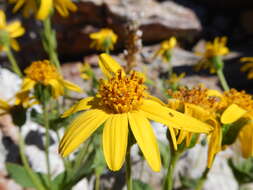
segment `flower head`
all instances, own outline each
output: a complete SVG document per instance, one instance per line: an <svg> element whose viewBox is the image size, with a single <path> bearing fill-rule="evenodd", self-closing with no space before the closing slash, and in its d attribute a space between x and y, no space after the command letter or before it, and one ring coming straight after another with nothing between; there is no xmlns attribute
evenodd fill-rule
<svg viewBox="0 0 253 190"><path fill-rule="evenodd" d="M207 42L205 46L205 51L203 52L196 52L196 55L201 56L202 58L195 67L196 70L198 71L202 69L209 69L210 73L214 73L217 71L217 67L220 67L220 65L217 65L217 61L214 60L219 58L216 57L220 57L229 53L229 50L227 46L226 47L227 39L226 37L220 37L222 38L216 37L213 42Z"/></svg>
<svg viewBox="0 0 253 190"><path fill-rule="evenodd" d="M104 123L103 136L103 150L108 167L112 170L119 170L123 165L125 158L128 141L128 136L129 130L131 130L143 154L151 168L155 171L159 171L161 167L161 162L157 142L152 128L150 124L149 119L178 128L183 128L188 131L203 132L208 132L211 130L210 126L190 117L162 105L153 97L149 94L145 85L143 75L133 71L127 75L121 66L107 54L101 54L99 61L99 66L108 79L101 79L98 94L94 97L89 97L82 100L64 113L62 117L66 117L76 112L84 110L88 110L76 118L69 127L60 143L59 151L62 156L67 156L72 152L83 142L100 126Z"/></svg>
<svg viewBox="0 0 253 190"><path fill-rule="evenodd" d="M92 47L90 48L94 48L98 50L105 51L113 50L114 49L114 45L117 41L117 36L113 31L113 30L106 28L104 28L99 31L94 33L92 33L90 34L90 38L93 40L90 46Z"/></svg>
<svg viewBox="0 0 253 190"><path fill-rule="evenodd" d="M80 72L80 77L85 80L87 80L91 79L94 74L91 67L89 63L85 62L80 66L79 70Z"/></svg>
<svg viewBox="0 0 253 190"><path fill-rule="evenodd" d="M66 17L69 15L69 11L73 11L73 12L77 10L77 6L70 0L38 0L40 1L32 0L9 0L9 3L15 4L14 9L13 7L13 12L17 12L18 10L23 9L22 11L24 16L27 17L28 17L32 14L36 14L36 18L40 20L42 20L46 19L49 15L53 8L55 8L61 16Z"/></svg>
<svg viewBox="0 0 253 190"><path fill-rule="evenodd" d="M228 107L224 112L221 117L221 122L225 124L229 124L237 122L240 119L244 121L245 122L238 123L242 125L240 125L241 130L239 132L239 140L241 145L241 149L243 157L247 158L251 156L253 156L253 122L252 124L253 118L253 102L252 95L248 94L244 91L240 91L240 92L234 89L231 89L231 90L224 93L224 100L227 104Z"/></svg>
<svg viewBox="0 0 253 190"><path fill-rule="evenodd" d="M253 79L253 57L244 57L239 60L243 63L246 63L239 69L243 72L248 72L247 77L249 79Z"/></svg>
<svg viewBox="0 0 253 190"><path fill-rule="evenodd" d="M160 47L158 51L155 53L155 57L159 56L163 57L162 58L165 62L169 62L171 58L171 50L176 46L177 42L176 38L174 36L172 37L168 40L166 40L162 42Z"/></svg>
<svg viewBox="0 0 253 190"><path fill-rule="evenodd" d="M208 136L209 141L208 156L208 160L207 165L209 169L211 167L215 156L221 150L222 142L222 130L221 125L219 119L219 111L225 107L222 100L222 95L218 91L210 90L200 85L191 89L183 87L179 89L179 91L174 92L169 90L169 95L171 95L173 99L169 100L168 106L182 112L187 115L191 116L209 124L213 126L213 130ZM181 129L177 138L172 136L172 139L174 139L174 148L176 143L181 144L186 139L186 147L189 147L192 137L192 133L187 132Z"/></svg>
<svg viewBox="0 0 253 190"><path fill-rule="evenodd" d="M22 27L20 22L19 21L15 21L8 24L7 22L6 24L6 18L5 14L1 9L0 12L0 51L2 51L9 47L10 45L14 50L18 51L20 48L18 42L14 39L21 36L25 33L25 29Z"/></svg>
<svg viewBox="0 0 253 190"><path fill-rule="evenodd" d="M45 61L38 61L34 62L27 68L25 70L26 77L25 78L22 85L22 91L28 91L32 89L38 84L39 84L45 87L49 87L51 88L53 97L56 98L59 96L64 94L64 88L66 88L73 91L79 92L83 91L78 86L68 81L63 79L63 78L58 72L55 66L51 64L48 60L43 60Z"/></svg>
<svg viewBox="0 0 253 190"><path fill-rule="evenodd" d="M227 39L226 37L216 37L213 42L207 42L205 46L205 52L203 53L197 52L197 55L200 55L206 58L207 59L213 58L215 56L221 56L225 55L229 53L229 50L227 46L226 47Z"/></svg>

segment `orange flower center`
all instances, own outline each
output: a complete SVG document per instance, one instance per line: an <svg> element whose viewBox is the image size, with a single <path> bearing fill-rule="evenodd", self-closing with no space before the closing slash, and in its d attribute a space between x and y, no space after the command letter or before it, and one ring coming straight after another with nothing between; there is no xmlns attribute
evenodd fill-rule
<svg viewBox="0 0 253 190"><path fill-rule="evenodd" d="M101 97L101 105L106 107L110 109L115 113L123 113L138 109L142 104L143 102L143 98L147 97L146 87L144 84L144 77L140 75L140 74L136 72L132 72L128 75L126 76L122 76L122 72L120 69L116 75L108 80L101 80L100 83L99 93Z"/></svg>

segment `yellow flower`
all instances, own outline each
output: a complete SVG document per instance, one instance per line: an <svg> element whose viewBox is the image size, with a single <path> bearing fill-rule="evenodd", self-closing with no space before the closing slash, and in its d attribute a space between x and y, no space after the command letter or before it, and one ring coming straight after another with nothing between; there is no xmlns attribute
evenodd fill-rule
<svg viewBox="0 0 253 190"><path fill-rule="evenodd" d="M210 73L215 73L217 69L213 60L211 60L218 56L222 56L228 54L229 52L229 50L227 46L226 47L227 39L226 37L220 37L222 38L216 37L213 42L207 42L205 46L205 51L203 52L196 52L195 54L199 56L202 56L203 60L202 58L195 67L196 70L198 71L202 69L209 69Z"/></svg>
<svg viewBox="0 0 253 190"><path fill-rule="evenodd" d="M241 62L246 63L246 64L241 67L240 70L243 72L248 72L247 77L249 79L253 79L253 57L244 57L240 59Z"/></svg>
<svg viewBox="0 0 253 190"><path fill-rule="evenodd" d="M88 80L92 78L93 72L91 67L89 63L85 62L80 66L79 70L80 72L80 77L84 79L84 80Z"/></svg>
<svg viewBox="0 0 253 190"><path fill-rule="evenodd" d="M50 86L52 90L52 94L54 98L56 98L64 94L64 88L66 88L70 90L78 92L82 92L82 90L76 85L68 81L63 79L63 78L58 72L55 66L51 64L48 60L43 60L45 61L38 61L34 62L27 68L25 70L26 77L25 78L22 85L22 91L28 91L34 88L36 84L40 84L44 86Z"/></svg>
<svg viewBox="0 0 253 190"><path fill-rule="evenodd" d="M171 95L173 99L169 99L168 107L175 109L187 115L191 116L209 124L209 125L213 126L213 130L208 136L208 157L207 166L209 169L212 165L215 155L221 150L222 136L222 130L221 125L219 121L219 114L216 113L225 107L222 101L222 96L219 92L214 90L210 90L200 85L191 89L188 89L184 87L180 88L179 91L174 92L169 89L169 95ZM181 144L184 140L186 143L186 147L189 147L192 137L192 133L188 132L184 130L180 130L177 138L172 136L174 147L176 150L176 144Z"/></svg>
<svg viewBox="0 0 253 190"><path fill-rule="evenodd" d="M18 42L14 39L21 36L25 33L25 29L22 27L20 22L19 21L15 21L8 24L6 22L6 18L5 14L1 9L0 12L0 51L2 51L10 47L5 47L10 45L14 50L18 51L20 48Z"/></svg>
<svg viewBox="0 0 253 190"><path fill-rule="evenodd" d="M185 73L183 72L184 73L180 73L179 75L175 73L172 73L172 74L168 80L166 81L169 85L171 87L176 89L178 87L179 83L181 80L182 79L185 77Z"/></svg>
<svg viewBox="0 0 253 190"><path fill-rule="evenodd" d="M69 16L69 11L73 11L73 12L77 10L77 6L70 0L39 0L38 2L35 0L9 0L9 4L10 3L16 4L15 5L13 9L13 12L16 12L22 8L23 8L23 14L25 17L29 17L32 14L36 14L36 18L40 20L42 20L46 19L49 15L53 8L55 8L61 16L65 17Z"/></svg>
<svg viewBox="0 0 253 190"><path fill-rule="evenodd" d="M113 30L106 28L104 28L99 31L94 33L92 33L90 34L90 38L93 40L90 46L92 48L94 48L98 50L107 51L112 50L114 49L114 45L117 41L117 36L113 31Z"/></svg>
<svg viewBox="0 0 253 190"><path fill-rule="evenodd" d="M242 128L239 133L239 140L241 144L241 149L243 157L247 158L251 156L253 156L253 122L252 124L253 118L253 100L251 95L246 93L247 92L243 91L240 92L234 89L231 89L231 90L224 93L224 98L228 106L228 107L224 112L221 117L221 122L225 124L228 124L233 123L242 118L247 121L242 127Z"/></svg>
<svg viewBox="0 0 253 190"><path fill-rule="evenodd" d="M11 109L16 106L22 106L23 108L27 108L32 106L33 105L37 103L38 102L33 100L35 99L33 97L29 97L29 92L27 91L21 91L17 93L16 93L15 97L7 101L0 99L0 115L1 115L5 114L10 113ZM11 102L12 102L14 103L10 103ZM14 102L13 101L14 98Z"/></svg>
<svg viewBox="0 0 253 190"><path fill-rule="evenodd" d="M213 42L207 42L205 46L205 51L204 53L200 52L198 52L195 54L205 57L207 59L213 58L215 56L221 56L225 55L229 53L229 50L227 46L226 47L227 39L226 37L216 37Z"/></svg>
<svg viewBox="0 0 253 190"><path fill-rule="evenodd" d="M176 38L174 36L172 37L168 40L166 40L162 42L160 47L158 51L155 53L155 57L160 56L162 57L165 62L169 62L171 57L171 50L176 46L177 42Z"/></svg>
<svg viewBox="0 0 253 190"><path fill-rule="evenodd" d="M203 132L210 133L211 127L195 119L161 105L157 99L148 94L144 82L143 75L136 72L132 71L127 75L121 66L107 54L101 54L99 58L99 65L102 71L108 79L101 79L99 89L96 96L83 99L64 113L62 117L66 117L76 112L84 110L88 110L76 118L72 123L64 135L60 143L59 150L60 154L65 157L72 152L93 133L100 126L104 123L103 134L103 149L106 161L109 168L114 171L119 170L123 165L125 158L128 141L128 136L129 130L131 130L140 148L150 167L155 171L159 171L161 167L160 155L156 139L152 128L150 124L149 120L153 120L179 129L183 128L187 131Z"/></svg>

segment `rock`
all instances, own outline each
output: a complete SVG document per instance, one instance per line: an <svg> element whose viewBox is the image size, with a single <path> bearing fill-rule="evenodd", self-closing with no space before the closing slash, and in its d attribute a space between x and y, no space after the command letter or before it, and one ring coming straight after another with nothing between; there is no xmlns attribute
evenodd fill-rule
<svg viewBox="0 0 253 190"><path fill-rule="evenodd" d="M119 1L106 1L106 5L100 0L93 1L89 0L82 0L82 2L78 3L78 11L70 16L69 18L65 19L58 17L55 18L55 22L58 32L59 48L60 54L66 57L78 56L90 51L89 44L91 43L88 34L97 30L102 27L110 27L116 32L119 37L119 43L117 44L117 48L123 47L126 39L126 28L129 20L133 20L140 25L140 28L143 32L143 42L148 44L160 41L168 38L174 35L185 40L190 40L196 36L201 30L201 26L194 12L173 2L167 2L159 3L153 0L139 1L132 1L130 0L124 4Z"/></svg>

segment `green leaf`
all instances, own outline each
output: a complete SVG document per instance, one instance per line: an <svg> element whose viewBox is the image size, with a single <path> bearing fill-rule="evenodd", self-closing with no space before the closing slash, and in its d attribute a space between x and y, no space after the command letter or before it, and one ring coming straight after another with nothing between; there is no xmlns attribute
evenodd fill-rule
<svg viewBox="0 0 253 190"><path fill-rule="evenodd" d="M243 184L252 182L253 180L253 158L250 158L243 161L238 164L236 164L230 159L229 158L228 163L230 167L231 168L234 175L239 184Z"/></svg>
<svg viewBox="0 0 253 190"><path fill-rule="evenodd" d="M250 121L244 118L242 118L240 119L232 124L231 124L228 126L229 125L225 125L223 130L222 133L223 131L222 145L230 145L234 143L239 133L242 128L243 127Z"/></svg>
<svg viewBox="0 0 253 190"><path fill-rule="evenodd" d="M197 180L195 179L190 178L189 176L185 176L181 175L181 174L180 172L179 176L181 184L182 184L182 188L187 189L195 189L197 182Z"/></svg>
<svg viewBox="0 0 253 190"><path fill-rule="evenodd" d="M15 182L19 184L23 187L28 188L35 188L35 187L25 169L25 168L19 165L11 163L6 163L6 168L8 172L12 179L14 179Z"/></svg>
<svg viewBox="0 0 253 190"><path fill-rule="evenodd" d="M150 186L150 185L143 182L139 180L135 179L133 181L133 189L136 190L153 190Z"/></svg>

